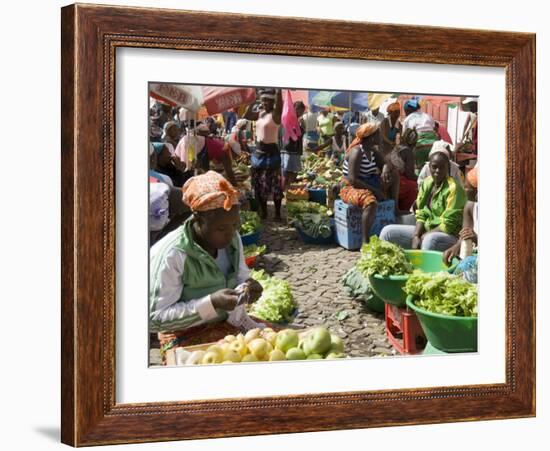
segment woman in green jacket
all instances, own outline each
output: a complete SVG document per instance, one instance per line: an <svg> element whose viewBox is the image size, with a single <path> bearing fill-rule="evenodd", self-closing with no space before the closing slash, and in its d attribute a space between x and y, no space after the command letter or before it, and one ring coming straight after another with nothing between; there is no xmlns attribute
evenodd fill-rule
<svg viewBox="0 0 550 451"><path fill-rule="evenodd" d="M429 155L429 167L431 175L425 179L420 187L416 202L416 225L388 225L381 231L380 238L397 244L406 249L416 249L444 251L456 243L460 229L461 231L463 210L466 202L466 197L463 187L454 180L449 174L450 155L447 142L437 141L433 145Z"/></svg>
<svg viewBox="0 0 550 451"><path fill-rule="evenodd" d="M193 215L180 227L167 235L151 248L150 261L149 332L158 332L161 345L165 348L179 345L183 338L211 329L211 324L227 321L234 326L250 328L258 325L244 315L250 324L242 324L243 313L239 312L239 325L232 321L232 315L245 306L237 306L240 290L246 290L249 302L254 302L261 296L262 288L260 284L249 277L249 270L245 263L242 243L238 233L240 222L238 201L239 194L228 181L212 170L205 174L193 177L183 185L183 201L193 210Z"/></svg>

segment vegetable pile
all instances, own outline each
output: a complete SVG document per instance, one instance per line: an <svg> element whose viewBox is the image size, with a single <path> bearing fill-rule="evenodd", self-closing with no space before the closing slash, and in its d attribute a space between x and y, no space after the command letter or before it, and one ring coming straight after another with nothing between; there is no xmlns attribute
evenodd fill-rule
<svg viewBox="0 0 550 451"><path fill-rule="evenodd" d="M337 166L332 159L325 158L311 153L303 162L303 169L298 175L297 179L302 180L306 179L309 180L308 187L313 188L326 188L331 186L340 181L343 172Z"/></svg>
<svg viewBox="0 0 550 451"><path fill-rule="evenodd" d="M476 285L465 280L461 277L444 272L432 273L424 273L420 271L416 271L409 277L404 290L413 297L414 304L421 308L431 312L453 316L468 317L477 316L477 290Z"/></svg>
<svg viewBox="0 0 550 451"><path fill-rule="evenodd" d="M319 203L307 201L298 201L287 203L287 216L289 224L300 229L306 234L314 238L322 237L327 239L332 233L329 214L332 212Z"/></svg>
<svg viewBox="0 0 550 451"><path fill-rule="evenodd" d="M296 307L291 290L289 282L265 274L264 270L257 271L252 270L250 276L256 280L262 285L263 291L261 297L254 303L250 307L249 313L257 318L276 323L287 322L292 322L292 313Z"/></svg>
<svg viewBox="0 0 550 451"><path fill-rule="evenodd" d="M245 235L254 233L260 229L261 225L260 217L256 212L252 211L242 211L241 209L240 214L241 225L239 231L240 235Z"/></svg>
<svg viewBox="0 0 550 451"><path fill-rule="evenodd" d="M298 215L291 221L291 225L303 231L307 235L314 238L328 238L332 233L330 222L330 218L326 215L308 213Z"/></svg>
<svg viewBox="0 0 550 451"><path fill-rule="evenodd" d="M376 274L386 277L392 275L403 275L411 273L413 270L412 266L407 259L403 250L397 245L384 240L380 240L377 236L373 235L370 239L368 243L363 244L361 251L361 256L356 265L358 270L367 277Z"/></svg>
<svg viewBox="0 0 550 451"><path fill-rule="evenodd" d="M309 213L324 215L329 215L329 210L324 206L320 204L315 202L305 201L298 201L294 202L289 202L286 207L287 209L287 216L289 220L293 219L299 215Z"/></svg>
<svg viewBox="0 0 550 451"><path fill-rule="evenodd" d="M244 252L244 256L245 258L257 256L264 254L266 250L266 246L264 245L258 246L255 244L251 244L253 245L248 245L243 248Z"/></svg>

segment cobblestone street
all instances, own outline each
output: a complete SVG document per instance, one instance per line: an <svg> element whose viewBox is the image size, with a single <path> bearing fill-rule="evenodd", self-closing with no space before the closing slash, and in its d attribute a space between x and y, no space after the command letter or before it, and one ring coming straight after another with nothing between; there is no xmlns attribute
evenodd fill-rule
<svg viewBox="0 0 550 451"><path fill-rule="evenodd" d="M267 245L267 253L257 260L255 269L265 269L268 274L289 281L299 312L293 324L308 327L322 324L344 339L347 354L353 357L384 356L394 355L395 351L386 338L383 314L372 312L366 308L363 302L352 298L347 295L341 282L341 278L355 263L359 256L358 252L349 251L336 245L313 245L303 243L294 228L289 227L282 223L266 222L260 243ZM347 312L340 314L341 321L337 316L341 312Z"/></svg>

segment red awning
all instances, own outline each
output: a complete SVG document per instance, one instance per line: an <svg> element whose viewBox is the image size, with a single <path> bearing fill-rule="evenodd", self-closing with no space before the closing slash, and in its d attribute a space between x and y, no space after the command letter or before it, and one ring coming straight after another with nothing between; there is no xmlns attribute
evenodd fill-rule
<svg viewBox="0 0 550 451"><path fill-rule="evenodd" d="M210 115L217 114L240 106L244 104L249 104L254 102L256 98L256 92L254 88L246 88L230 87L226 88L216 87L203 87L203 103Z"/></svg>

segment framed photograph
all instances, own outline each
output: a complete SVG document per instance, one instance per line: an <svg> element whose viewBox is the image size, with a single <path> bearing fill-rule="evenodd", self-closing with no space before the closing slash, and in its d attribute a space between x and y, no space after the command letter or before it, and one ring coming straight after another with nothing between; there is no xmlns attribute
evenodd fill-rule
<svg viewBox="0 0 550 451"><path fill-rule="evenodd" d="M62 442L73 446L130 443L525 417L535 416L535 38L533 34L76 4L62 8ZM312 27L324 33L294 33Z"/></svg>

